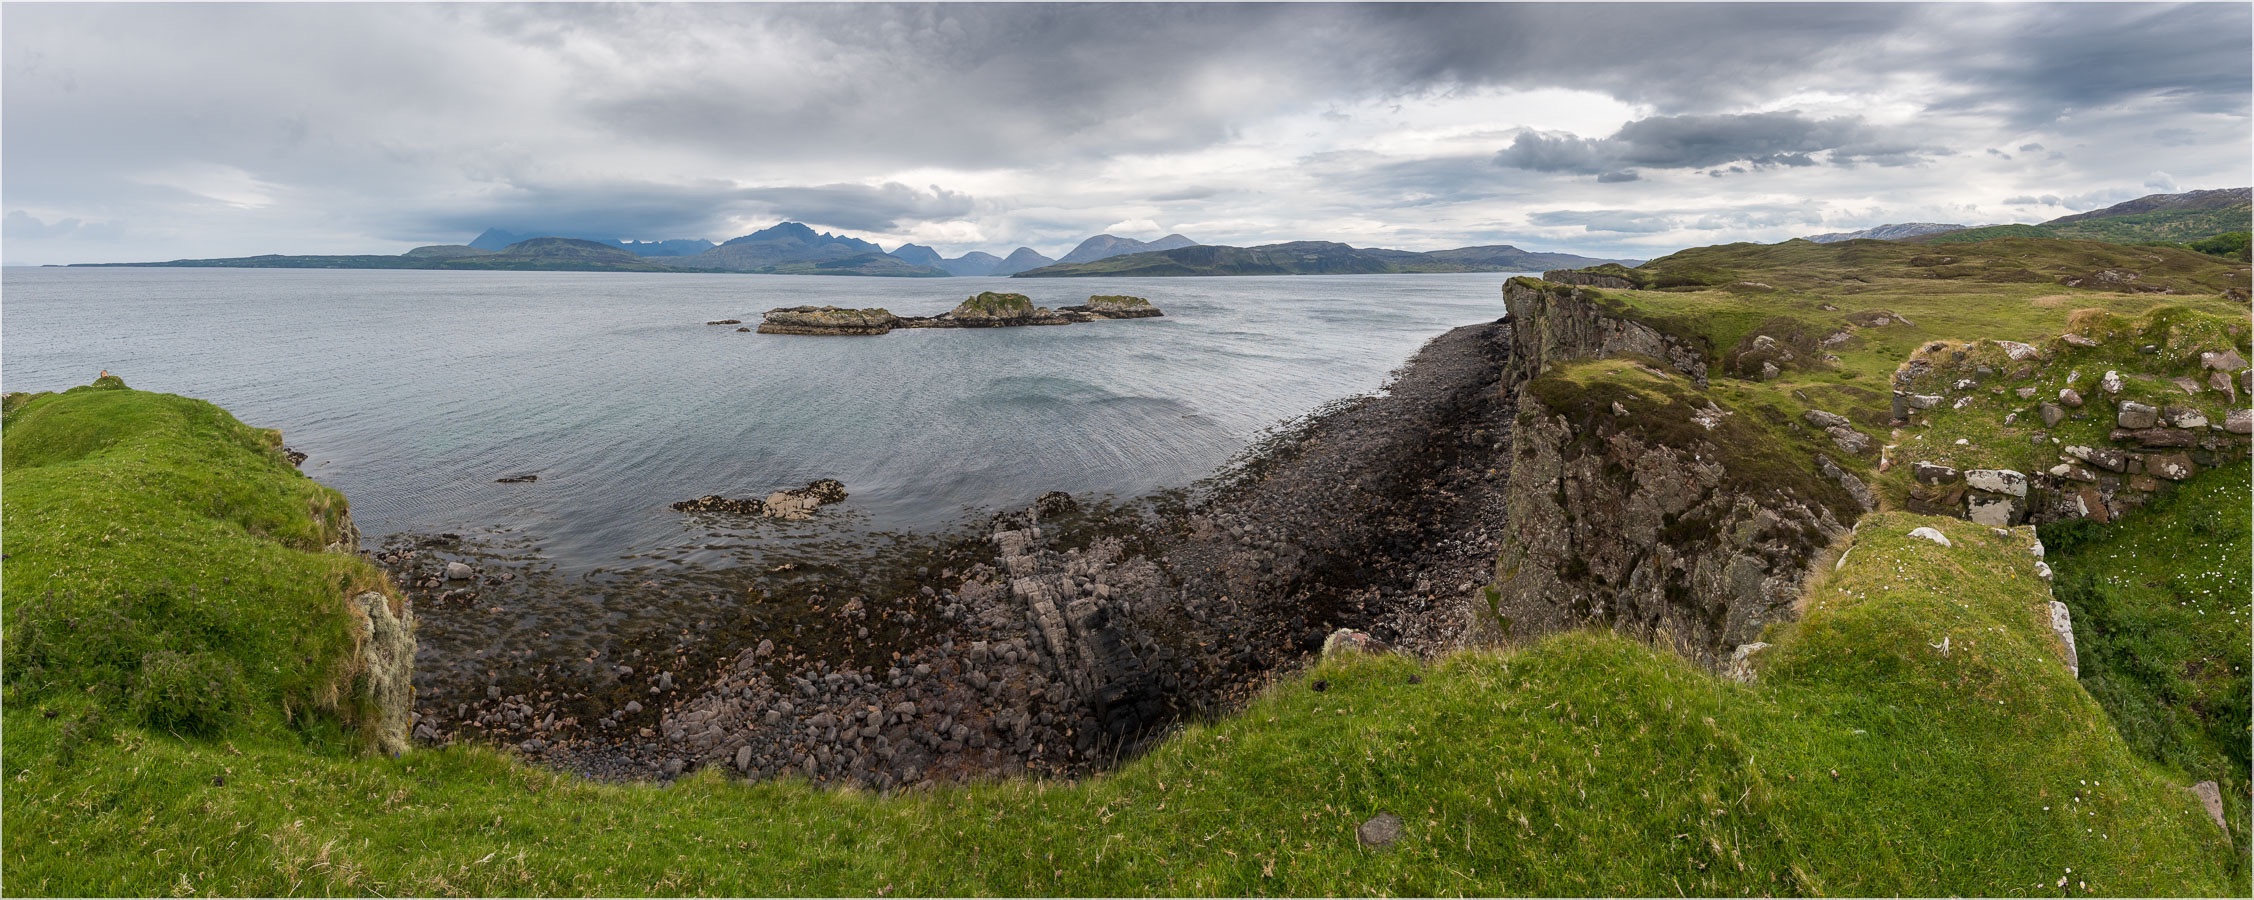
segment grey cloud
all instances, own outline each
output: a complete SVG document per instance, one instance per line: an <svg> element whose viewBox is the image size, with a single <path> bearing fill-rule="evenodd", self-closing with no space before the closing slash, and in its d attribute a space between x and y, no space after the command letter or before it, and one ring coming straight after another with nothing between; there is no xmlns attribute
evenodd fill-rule
<svg viewBox="0 0 2254 900"><path fill-rule="evenodd" d="M1523 132L1494 158L1497 165L1538 171L1595 174L1631 166L1662 169L1701 168L1741 162L1757 167L1817 165L1813 154L1821 153L1834 165L1863 160L1886 162L1918 159L1926 151L1911 141L1890 137L1855 117L1813 119L1794 112L1745 114L1657 116L1630 122L1609 137L1597 139Z"/></svg>
<svg viewBox="0 0 2254 900"><path fill-rule="evenodd" d="M1529 221L1536 225L1547 226L1580 226L1586 231L1640 234L1670 231L1678 227L1676 218L1668 214L1612 209L1582 211L1568 210L1539 212L1529 215Z"/></svg>
<svg viewBox="0 0 2254 900"><path fill-rule="evenodd" d="M747 189L736 193L740 197L765 204L782 218L848 229L887 232L897 230L902 223L953 220L969 214L975 206L971 196L934 187L924 192L893 182L877 186L836 184L813 187L776 187Z"/></svg>
<svg viewBox="0 0 2254 900"><path fill-rule="evenodd" d="M2037 152L2045 149L2043 145L2039 143L2029 143L2021 145L2018 149L2021 152Z"/></svg>
<svg viewBox="0 0 2254 900"><path fill-rule="evenodd" d="M1640 180L1640 175L1632 170L1601 172L1596 179L1599 183L1618 183L1631 182Z"/></svg>
<svg viewBox="0 0 2254 900"><path fill-rule="evenodd" d="M53 223L46 223L22 210L14 210L7 213L4 220L0 220L0 236L12 240L33 240L67 236L77 231L82 223L77 218L65 218Z"/></svg>

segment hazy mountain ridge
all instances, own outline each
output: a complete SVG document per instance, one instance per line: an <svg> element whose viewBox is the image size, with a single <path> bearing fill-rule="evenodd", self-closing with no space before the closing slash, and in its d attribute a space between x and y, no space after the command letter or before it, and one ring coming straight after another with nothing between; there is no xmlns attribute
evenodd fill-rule
<svg viewBox="0 0 2254 900"><path fill-rule="evenodd" d="M1356 248L1338 242L1298 241L1244 248L1219 245L1197 245L1167 250L1123 254L1088 263L1060 264L1021 273L1018 277L1084 277L1088 276L1155 277L1323 274L1393 274L1538 271L1551 267L1576 267L1615 262L1634 266L1642 260L1600 260L1571 254L1527 252L1505 244L1426 252L1405 251L1382 248Z"/></svg>
<svg viewBox="0 0 2254 900"><path fill-rule="evenodd" d="M1973 226L1930 223L1887 224L1852 232L1812 235L1804 239L1820 244L1857 239L1908 240L1926 243L1957 243L2007 237L2049 237L2106 241L2111 243L2190 242L2229 232L2249 230L2249 216L2254 212L2254 188L2196 190L2172 194L2153 194L2095 210L2058 217L2038 224L2012 224Z"/></svg>

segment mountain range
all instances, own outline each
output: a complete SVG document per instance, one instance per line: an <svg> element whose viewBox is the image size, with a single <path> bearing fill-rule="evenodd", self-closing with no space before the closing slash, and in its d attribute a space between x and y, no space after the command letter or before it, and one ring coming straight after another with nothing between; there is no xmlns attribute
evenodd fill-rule
<svg viewBox="0 0 2254 900"><path fill-rule="evenodd" d="M1608 262L1569 254L1528 253L1509 246L1473 247L1423 253L1306 241L1247 248L1202 245L1178 233L1147 242L1104 233L1087 238L1058 260L1024 246L1001 258L979 250L948 259L930 247L906 243L887 253L880 245L848 235L820 232L802 223L786 222L717 244L702 240L627 241L603 237L522 234L491 227L467 244L421 246L396 256L373 255L263 256L99 265L182 267L632 271L670 271L913 277L992 276L1315 274L1363 274L1427 272L1530 271Z"/></svg>

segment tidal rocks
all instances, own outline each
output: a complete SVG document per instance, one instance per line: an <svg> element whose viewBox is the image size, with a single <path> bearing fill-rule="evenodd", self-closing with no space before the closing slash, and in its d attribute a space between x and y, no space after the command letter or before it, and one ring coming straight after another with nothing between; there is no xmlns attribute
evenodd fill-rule
<svg viewBox="0 0 2254 900"><path fill-rule="evenodd" d="M802 306L768 310L756 331L763 334L813 335L882 335L900 325L900 318L882 308L850 309L826 306Z"/></svg>
<svg viewBox="0 0 2254 900"><path fill-rule="evenodd" d="M718 494L670 504L677 511L712 513L745 516L762 516L789 521L805 520L819 507L840 502L848 496L841 482L834 479L818 479L804 487L773 492L765 498L729 498Z"/></svg>
<svg viewBox="0 0 2254 900"><path fill-rule="evenodd" d="M1163 316L1162 312L1145 298L1122 295L1092 295L1086 304L1059 308L1059 313L1079 313L1101 318L1116 319L1154 317Z"/></svg>
<svg viewBox="0 0 2254 900"><path fill-rule="evenodd" d="M725 319L708 321L706 324L711 325L738 325L742 323L740 319L729 318Z"/></svg>
<svg viewBox="0 0 2254 900"><path fill-rule="evenodd" d="M983 292L969 298L941 317L954 327L995 327L1066 324L1069 320L1044 307L1035 306L1028 296L1016 293Z"/></svg>
<svg viewBox="0 0 2254 900"><path fill-rule="evenodd" d="M508 475L495 479L496 483L510 484L517 483L532 483L538 481L538 475L531 473Z"/></svg>

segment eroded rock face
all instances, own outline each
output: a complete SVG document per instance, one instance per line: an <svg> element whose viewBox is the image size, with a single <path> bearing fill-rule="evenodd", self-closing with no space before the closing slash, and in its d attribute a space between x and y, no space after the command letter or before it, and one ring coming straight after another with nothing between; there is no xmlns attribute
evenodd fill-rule
<svg viewBox="0 0 2254 900"><path fill-rule="evenodd" d="M1663 360L1704 387L1708 379L1704 354L1687 340L1662 333L1648 326L1604 314L1588 294L1573 287L1516 278L1506 284L1503 296L1513 324L1511 370L1532 375L1554 360L1609 357L1624 354L1637 354Z"/></svg>
<svg viewBox="0 0 2254 900"><path fill-rule="evenodd" d="M1754 642L1767 623L1788 619L1814 553L1844 529L1828 507L1773 491L1762 495L1733 486L1719 447L1654 445L1632 430L1617 431L1591 446L1572 424L1530 397L1521 397L1522 417L1514 435L1514 468L1488 626L1495 638L1523 637L1599 623L1669 646L1711 668L1721 664L1735 646Z"/></svg>
<svg viewBox="0 0 2254 900"><path fill-rule="evenodd" d="M1119 319L1163 316L1162 312L1145 298L1122 295L1092 295L1084 305L1062 307L1058 311L1062 313L1081 313L1103 318Z"/></svg>

